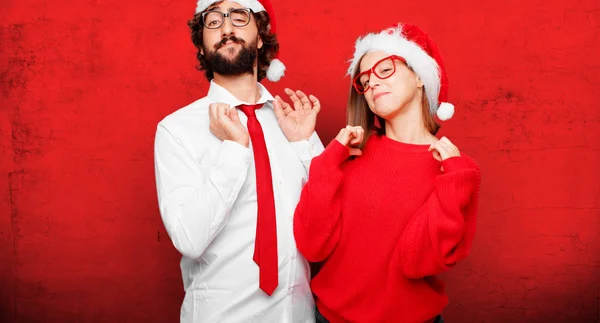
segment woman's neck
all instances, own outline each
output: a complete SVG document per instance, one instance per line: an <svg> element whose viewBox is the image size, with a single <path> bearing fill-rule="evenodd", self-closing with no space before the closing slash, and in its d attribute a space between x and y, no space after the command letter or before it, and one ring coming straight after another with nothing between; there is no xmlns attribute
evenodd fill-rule
<svg viewBox="0 0 600 323"><path fill-rule="evenodd" d="M419 101L415 101L400 110L400 112L388 120L385 121L385 135L389 138L401 142L411 144L433 144L437 139L434 135L429 132L424 123L421 102Z"/></svg>

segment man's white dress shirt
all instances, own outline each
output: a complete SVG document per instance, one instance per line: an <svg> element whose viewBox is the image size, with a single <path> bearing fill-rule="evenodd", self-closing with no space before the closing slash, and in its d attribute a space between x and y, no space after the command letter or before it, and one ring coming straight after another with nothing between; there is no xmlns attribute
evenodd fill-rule
<svg viewBox="0 0 600 323"><path fill-rule="evenodd" d="M310 272L308 264L297 250L293 235L293 214L303 186L307 179L310 160L325 149L315 132L309 140L290 143L279 126L272 107L273 96L258 82L261 95L259 102L266 104L255 112L263 130L271 165L276 211L279 271L279 285L271 297L259 289L259 268L253 260L257 218L256 176L252 149L227 140L221 141L209 131L209 103L222 102L234 107L246 103L238 100L224 88L212 82L207 96L167 116L158 124L155 141L155 169L160 213L167 232L178 251L182 254L181 267L185 292L180 318L182 323L215 322L305 323L314 321L314 303L309 286ZM247 123L247 117L238 109L238 115L243 125Z"/></svg>

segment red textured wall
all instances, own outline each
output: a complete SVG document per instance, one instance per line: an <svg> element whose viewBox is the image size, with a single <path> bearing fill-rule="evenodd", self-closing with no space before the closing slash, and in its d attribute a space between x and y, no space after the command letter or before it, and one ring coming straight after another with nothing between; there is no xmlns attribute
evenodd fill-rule
<svg viewBox="0 0 600 323"><path fill-rule="evenodd" d="M208 86L201 73L194 70L195 56L186 25L195 7L194 0L160 1L84 1L2 0L0 7L0 322L177 322L183 294L177 254L164 231L157 208L153 168L153 141L156 124L163 116L205 95ZM273 92L281 94L284 85L318 95L324 105L316 127L327 144L343 125L348 82L344 75L356 36L403 21L419 24L436 39L446 59L451 84L450 97L457 107L457 114L441 131L480 163L483 175L481 207L474 249L469 259L444 276L452 302L444 313L448 322L597 322L600 317L600 67L600 4L597 0L523 1L379 1L274 1L279 22L281 57L288 67L287 76L278 84L266 83Z"/></svg>

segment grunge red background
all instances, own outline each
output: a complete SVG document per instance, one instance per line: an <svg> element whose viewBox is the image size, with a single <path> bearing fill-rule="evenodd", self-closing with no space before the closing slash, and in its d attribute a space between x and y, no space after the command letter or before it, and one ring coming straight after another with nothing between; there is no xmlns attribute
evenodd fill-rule
<svg viewBox="0 0 600 323"><path fill-rule="evenodd" d="M153 142L156 125L167 114L205 95L208 87L202 73L195 70L195 54L186 24L196 7L193 0L151 1L116 0L88 1L3 0L0 4L0 322L177 322L183 294L177 253L166 235L158 212L153 169ZM598 322L600 315L600 64L597 58L600 51L600 2L591 0L469 1L275 1L282 59L289 69L280 84L265 83L274 94L282 94L285 86L318 95L324 105L316 129L327 144L343 125L349 79L344 77L356 36L403 21L417 24L430 33L444 54L450 79L450 100L458 107L455 117L444 124L441 132L479 162L483 176L478 230L472 255L445 276L451 301L444 314L447 322Z"/></svg>

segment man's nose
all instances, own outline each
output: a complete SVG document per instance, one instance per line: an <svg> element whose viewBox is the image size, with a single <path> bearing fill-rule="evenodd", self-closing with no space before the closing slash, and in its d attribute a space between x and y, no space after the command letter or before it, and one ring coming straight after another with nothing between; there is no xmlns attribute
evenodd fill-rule
<svg viewBox="0 0 600 323"><path fill-rule="evenodd" d="M234 29L230 18L228 17L224 17L223 25L221 27L223 36L228 36L232 34L233 34Z"/></svg>

